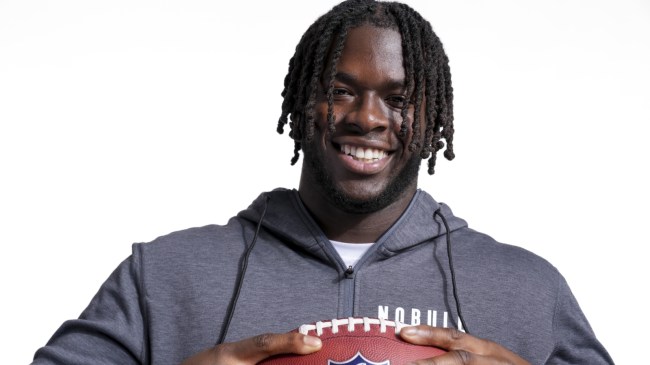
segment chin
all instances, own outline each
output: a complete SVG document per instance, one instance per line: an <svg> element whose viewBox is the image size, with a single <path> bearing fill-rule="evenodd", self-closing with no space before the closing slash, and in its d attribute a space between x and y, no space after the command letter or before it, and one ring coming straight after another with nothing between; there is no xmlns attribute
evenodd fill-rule
<svg viewBox="0 0 650 365"><path fill-rule="evenodd" d="M343 189L337 189L335 188L325 194L332 205L345 212L356 214L364 214L376 212L392 204L398 198L387 194L385 190L375 194L346 194Z"/></svg>
<svg viewBox="0 0 650 365"><path fill-rule="evenodd" d="M304 163L308 164L309 173L314 177L314 182L325 198L331 205L347 213L356 214L367 214L379 211L391 205L406 194L413 193L417 187L417 178L422 159L415 155L404 168L384 183L382 188L376 190L377 184L373 182L373 189L364 188L365 182L343 184L333 181L331 175L327 172L318 158L310 158L306 157Z"/></svg>

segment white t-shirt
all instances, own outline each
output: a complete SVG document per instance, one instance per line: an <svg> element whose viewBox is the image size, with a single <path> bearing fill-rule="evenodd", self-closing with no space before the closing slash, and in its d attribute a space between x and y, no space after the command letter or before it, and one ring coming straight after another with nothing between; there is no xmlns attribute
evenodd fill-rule
<svg viewBox="0 0 650 365"><path fill-rule="evenodd" d="M374 243L348 243L330 240L330 241L336 250L343 260L346 266L350 266L354 267L358 261L363 255Z"/></svg>

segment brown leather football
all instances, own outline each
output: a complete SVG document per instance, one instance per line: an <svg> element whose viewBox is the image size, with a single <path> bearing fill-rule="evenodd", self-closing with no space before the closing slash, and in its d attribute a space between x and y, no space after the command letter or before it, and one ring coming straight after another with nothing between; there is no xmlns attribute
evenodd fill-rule
<svg viewBox="0 0 650 365"><path fill-rule="evenodd" d="M398 336L399 332L405 325L388 320L371 318L346 318L327 321L321 321L311 324L303 325L294 331L318 337L322 340L323 345L320 351L306 355L285 354L271 357L259 363L263 365L401 365L416 360L434 357L446 353L446 351L435 347L414 345L404 341Z"/></svg>

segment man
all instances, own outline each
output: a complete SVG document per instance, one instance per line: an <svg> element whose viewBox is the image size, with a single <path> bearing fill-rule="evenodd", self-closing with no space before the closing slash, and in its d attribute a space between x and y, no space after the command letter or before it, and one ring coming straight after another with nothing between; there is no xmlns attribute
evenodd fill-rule
<svg viewBox="0 0 650 365"><path fill-rule="evenodd" d="M549 263L521 249L497 243L489 237L472 230L448 208L416 188L420 162L428 157L429 173L434 173L436 153L443 148L445 157L453 160L453 116L450 71L442 45L428 23L417 12L402 4L359 0L344 2L317 20L304 34L290 63L278 129L281 133L289 119L296 163L301 149L304 155L299 191L278 190L264 194L225 226L210 226L172 233L151 243L134 245L133 254L117 268L79 319L64 323L47 345L36 353L34 364L68 363L167 364L254 364L279 352L304 354L320 350L319 338L285 333L301 324L327 318L356 317L381 317L417 325L401 333L406 341L448 349L448 354L421 363L452 364L521 364L534 363L608 364L613 361L595 337L563 278Z"/></svg>

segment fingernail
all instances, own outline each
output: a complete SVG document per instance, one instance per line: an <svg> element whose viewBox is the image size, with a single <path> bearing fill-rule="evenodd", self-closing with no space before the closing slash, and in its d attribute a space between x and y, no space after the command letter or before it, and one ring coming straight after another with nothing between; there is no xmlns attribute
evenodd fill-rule
<svg viewBox="0 0 650 365"><path fill-rule="evenodd" d="M303 339L304 344L310 347L319 348L322 346L322 342L320 338L311 336L304 336Z"/></svg>

